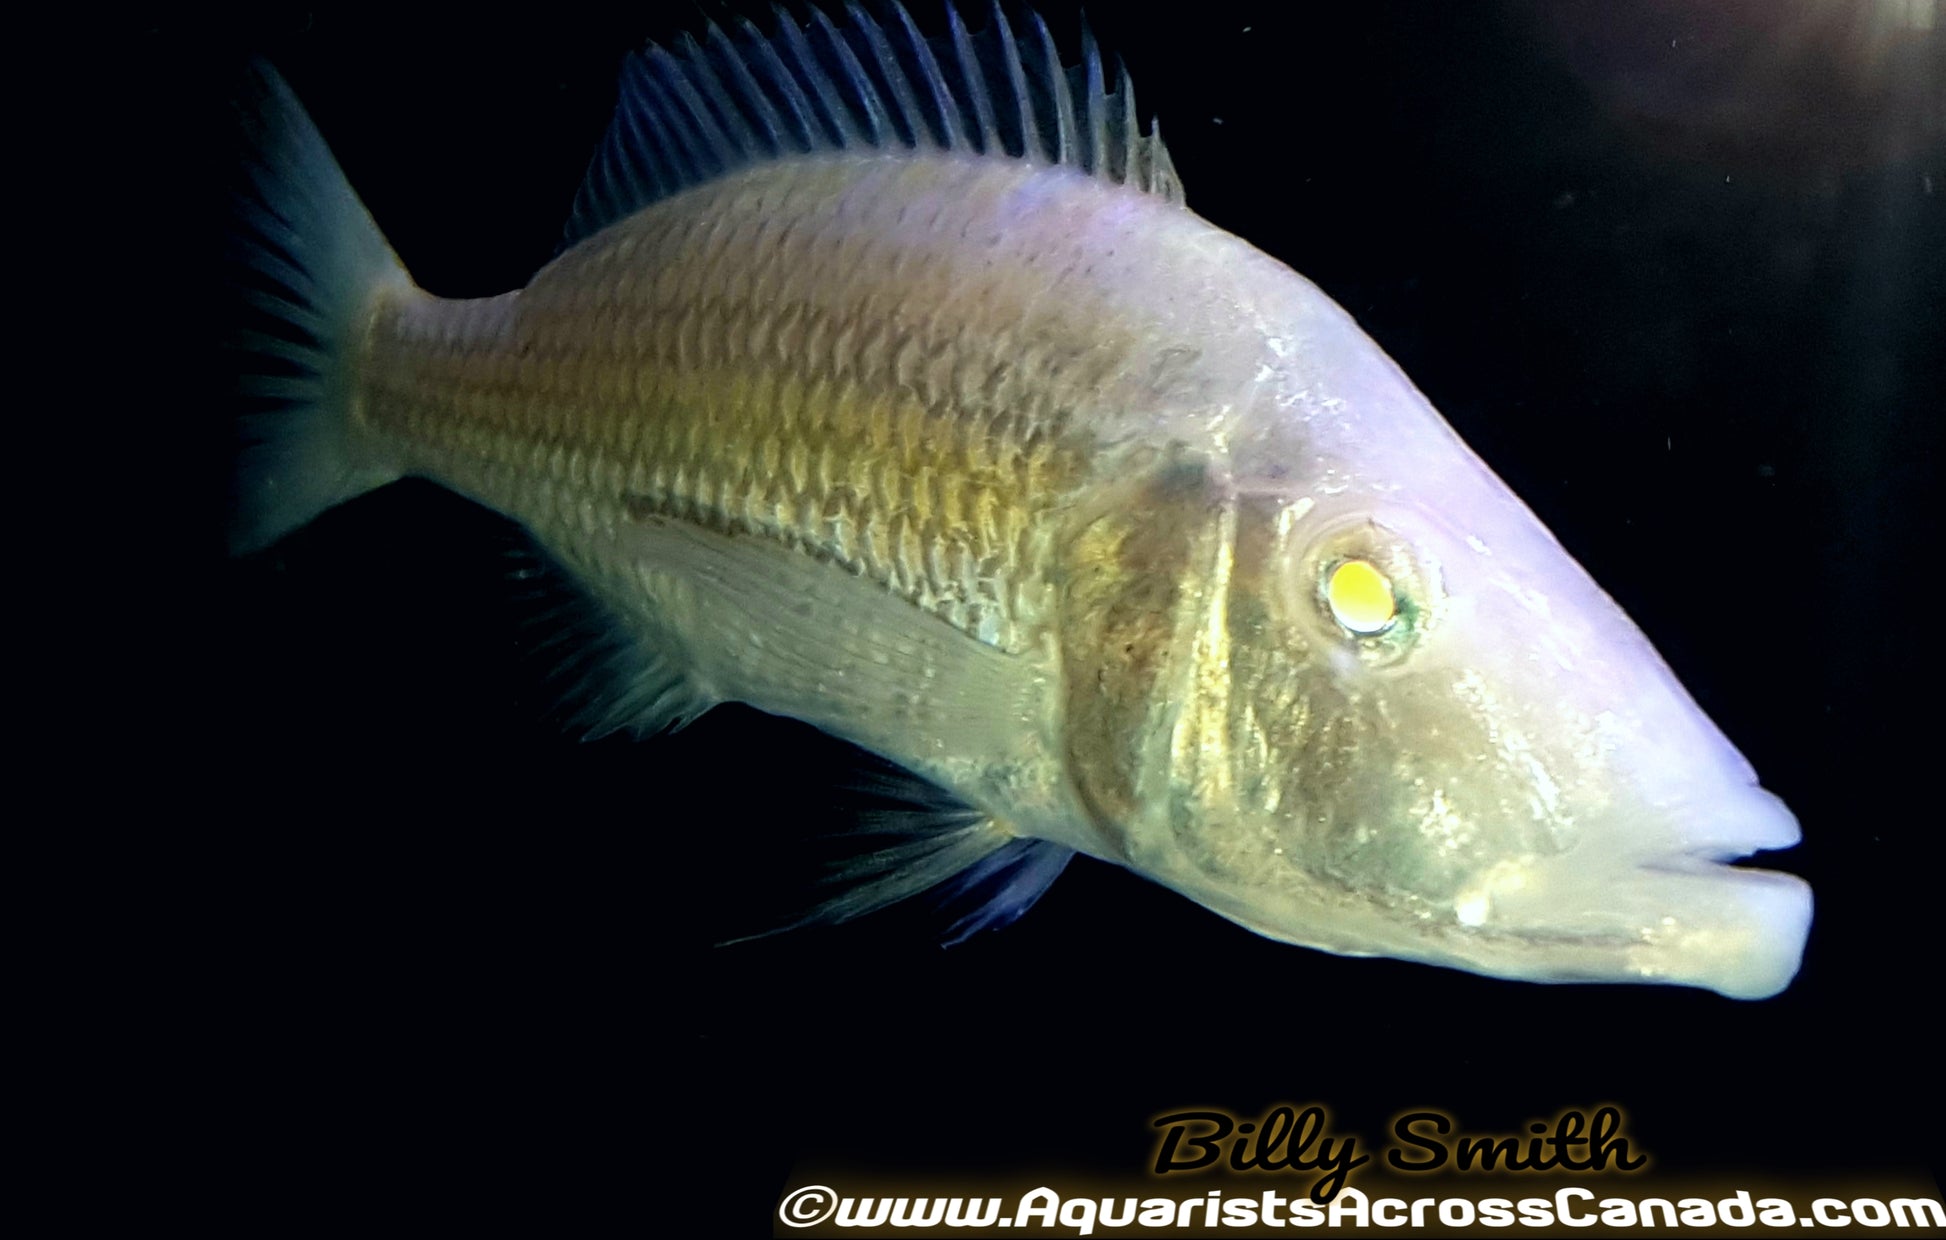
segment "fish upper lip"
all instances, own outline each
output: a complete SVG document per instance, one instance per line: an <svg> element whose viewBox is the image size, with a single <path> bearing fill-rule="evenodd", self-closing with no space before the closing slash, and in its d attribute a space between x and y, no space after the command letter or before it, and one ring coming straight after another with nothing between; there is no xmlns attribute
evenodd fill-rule
<svg viewBox="0 0 1946 1240"><path fill-rule="evenodd" d="M1669 825L1667 831L1651 833L1643 842L1641 862L1647 865L1653 857L1679 856L1720 863L1793 847L1803 841L1799 821L1778 796L1759 786L1747 785L1730 795L1706 799L1689 799L1655 806L1655 819Z"/></svg>

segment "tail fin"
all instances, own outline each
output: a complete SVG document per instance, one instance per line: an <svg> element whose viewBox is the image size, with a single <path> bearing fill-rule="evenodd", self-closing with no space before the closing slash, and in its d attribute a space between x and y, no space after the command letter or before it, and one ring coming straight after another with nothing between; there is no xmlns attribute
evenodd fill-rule
<svg viewBox="0 0 1946 1240"><path fill-rule="evenodd" d="M252 66L238 102L245 152L232 206L226 261L241 313L230 341L241 403L238 452L229 508L229 544L233 555L260 550L339 503L398 478L400 472L356 427L351 416L355 367L375 298L387 289L411 289L411 280L353 191L302 107L274 70L260 61Z"/></svg>

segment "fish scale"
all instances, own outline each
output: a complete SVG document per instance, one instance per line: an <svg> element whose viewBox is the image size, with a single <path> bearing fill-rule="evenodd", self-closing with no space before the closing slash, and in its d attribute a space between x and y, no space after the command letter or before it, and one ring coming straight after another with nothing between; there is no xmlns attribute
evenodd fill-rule
<svg viewBox="0 0 1946 1240"><path fill-rule="evenodd" d="M1032 624L1048 613L1053 514L1090 473L1083 439L1065 434L1072 420L1034 350L1019 347L1017 305L1035 270L984 263L965 299L985 312L969 324L913 299L889 302L912 241L883 233L885 207L860 202L855 166L809 163L746 173L766 183L758 194L735 182L661 204L567 252L517 295L451 303L401 293L376 315L363 368L362 419L376 434L400 443L424 473L525 521L552 545L618 522L660 515L763 536L858 573L967 633L1009 652L1028 648ZM986 199L1019 176L1018 165L941 160L935 177L946 191ZM966 226L945 209L918 238ZM935 366L898 367L908 344ZM736 212L771 211L771 229ZM861 348L876 332L888 338L882 349Z"/></svg>

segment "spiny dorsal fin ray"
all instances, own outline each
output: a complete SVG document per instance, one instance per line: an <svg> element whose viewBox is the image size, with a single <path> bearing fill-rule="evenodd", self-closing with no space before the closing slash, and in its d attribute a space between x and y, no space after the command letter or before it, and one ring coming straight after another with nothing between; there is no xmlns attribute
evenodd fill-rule
<svg viewBox="0 0 1946 1240"><path fill-rule="evenodd" d="M927 39L899 3L887 3L885 19L873 18L852 1L836 16L817 9L807 27L779 6L767 34L745 19L729 31L712 22L700 40L688 35L673 47L652 46L628 58L621 75L616 113L576 200L563 240L563 249L663 198L760 162L837 150L964 151L1062 165L1177 203L1183 192L1157 130L1140 132L1129 79L1117 61L1105 62L1084 23L1080 65L1064 69L1045 24L1032 12L1011 23L996 0L984 30L973 35L949 3L946 36Z"/></svg>

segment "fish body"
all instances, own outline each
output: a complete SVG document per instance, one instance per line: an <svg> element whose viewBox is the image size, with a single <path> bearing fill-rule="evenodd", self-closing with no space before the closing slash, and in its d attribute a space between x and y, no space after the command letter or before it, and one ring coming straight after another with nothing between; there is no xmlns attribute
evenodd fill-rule
<svg viewBox="0 0 1946 1240"><path fill-rule="evenodd" d="M652 732L730 700L806 721L888 760L964 808L918 849L871 852L803 920L840 919L937 884L1003 877L1008 916L1040 892L1070 850L1131 867L1270 937L1351 954L1385 954L1536 980L1662 980L1755 997L1780 990L1797 967L1810 910L1801 882L1718 862L1796 841L1796 826L1625 618L1341 308L1294 271L1186 210L1163 149L1089 47L1080 71L1061 73L1044 33L1018 41L999 17L980 48L953 17L945 43L927 43L900 13L893 23L815 21L808 34L880 68L831 83L793 22L642 59L562 253L518 292L450 302L416 289L347 193L297 193L330 158L278 86L250 230L343 238L297 267L328 274L259 307L303 306L324 358L309 381L258 384L291 408L252 415L271 451L243 471L236 545L258 548L332 503L408 474L433 479L518 521L593 599L627 647L589 720Z"/></svg>

